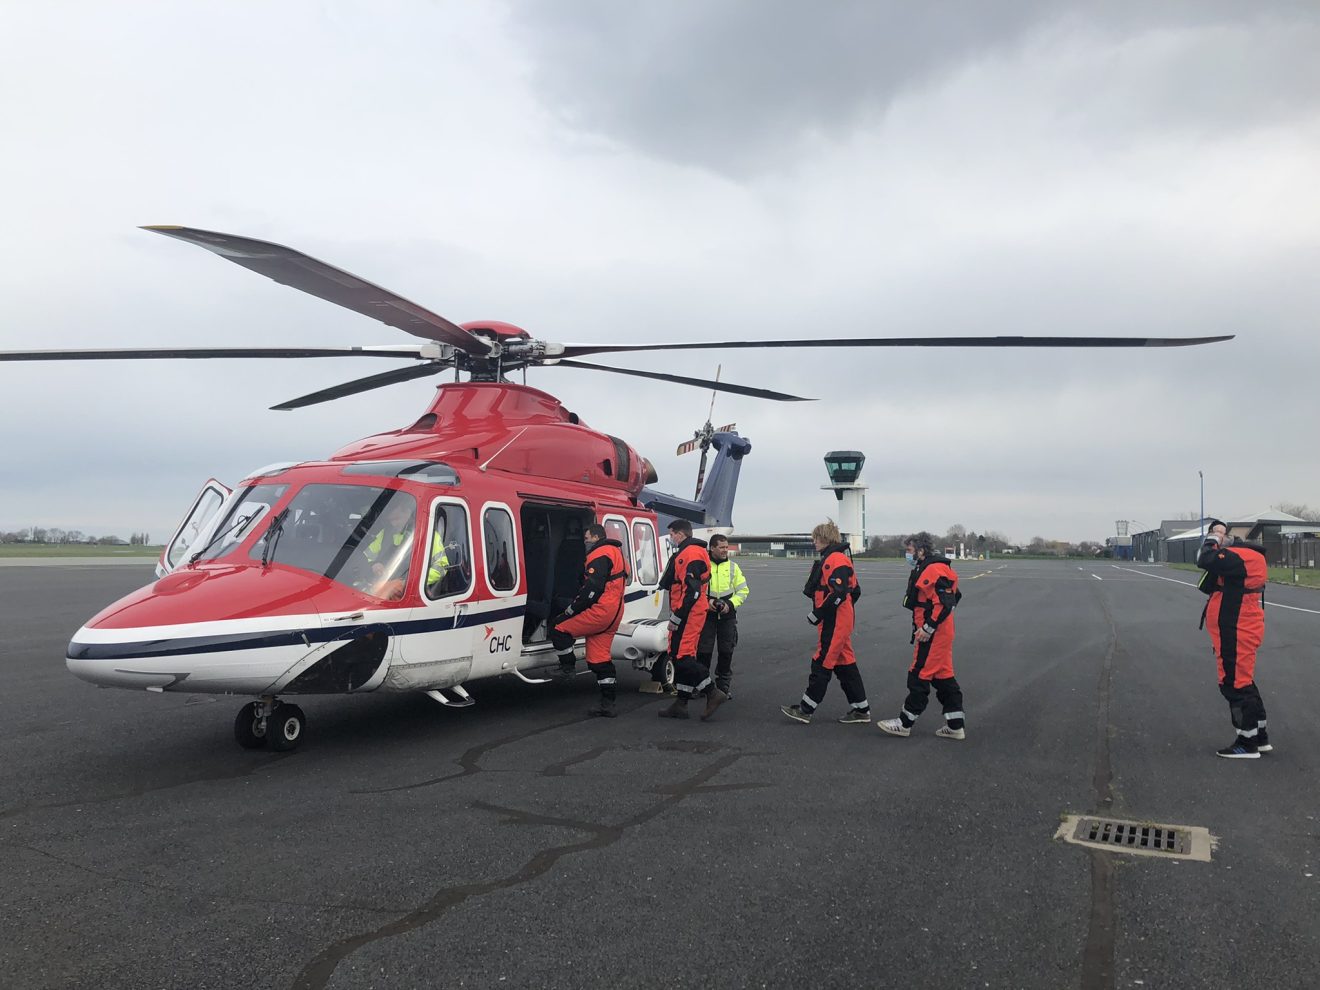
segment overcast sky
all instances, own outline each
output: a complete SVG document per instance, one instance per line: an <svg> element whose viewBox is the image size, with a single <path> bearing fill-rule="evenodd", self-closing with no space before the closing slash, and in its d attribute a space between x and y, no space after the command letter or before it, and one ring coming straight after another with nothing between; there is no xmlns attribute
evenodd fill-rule
<svg viewBox="0 0 1320 990"><path fill-rule="evenodd" d="M822 350L607 356L600 363L703 375L819 397L793 406L721 394L713 412L752 440L734 516L738 531L804 531L834 510L821 458L831 448L864 450L870 532L996 530L1012 538L1104 539L1123 518L1142 528L1198 511L1200 469L1208 514L1248 514L1282 501L1320 505L1316 377L1320 364L1320 9L1312 2L921 3L730 0L503 2L51 2L0 7L0 197L0 348L404 344L413 338L136 226L169 222L275 240L363 276L455 320L506 319L547 340L573 342L960 334L1238 335L1233 342L1192 349L1126 351ZM322 458L352 439L409 423L429 404L435 380L412 382L296 412L268 412L272 403L390 367L377 359L300 361L0 364L0 530L35 524L164 538L208 475L231 483L266 462ZM707 417L709 392L582 371L545 368L528 376L598 428L624 437L657 464L663 487L690 496L697 458L673 453Z"/></svg>

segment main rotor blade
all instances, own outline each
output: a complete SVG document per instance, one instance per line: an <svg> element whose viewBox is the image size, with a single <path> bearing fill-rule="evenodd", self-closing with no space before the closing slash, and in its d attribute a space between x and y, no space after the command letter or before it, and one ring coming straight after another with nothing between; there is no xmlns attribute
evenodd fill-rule
<svg viewBox="0 0 1320 990"><path fill-rule="evenodd" d="M417 358L421 356L420 349L332 348L249 347L245 348L149 348L60 350L0 351L0 361L118 360L139 359L262 358L297 358L342 356L361 357Z"/></svg>
<svg viewBox="0 0 1320 990"><path fill-rule="evenodd" d="M155 225L141 228L198 245L234 263L272 279L422 338L448 344L475 356L486 356L492 350L487 343L456 324L383 288L352 274L279 244L223 233L170 225Z"/></svg>
<svg viewBox="0 0 1320 990"><path fill-rule="evenodd" d="M299 397L271 407L272 410L291 410L383 387L397 383L435 375L451 367L448 363L432 362L426 364L385 372L348 382Z"/></svg>
<svg viewBox="0 0 1320 990"><path fill-rule="evenodd" d="M782 401L817 401L813 399L768 390L736 385L728 383L655 372L646 372L605 366L573 360L558 360L555 366L564 366L603 371L614 373L706 388L714 388L720 391L760 398Z"/></svg>
<svg viewBox="0 0 1320 990"><path fill-rule="evenodd" d="M994 336L902 337L867 338L819 338L815 339L629 344L563 344L563 355L570 358L586 355L615 352L674 350L756 348L870 347L1047 347L1092 348L1177 347L1207 344L1233 339L1234 335L1182 338L1126 337Z"/></svg>

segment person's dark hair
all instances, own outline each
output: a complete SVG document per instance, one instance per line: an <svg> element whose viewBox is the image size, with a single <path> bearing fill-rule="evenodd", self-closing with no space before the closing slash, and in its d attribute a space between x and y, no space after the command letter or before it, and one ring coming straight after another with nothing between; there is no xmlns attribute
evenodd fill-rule
<svg viewBox="0 0 1320 990"><path fill-rule="evenodd" d="M708 545L713 548L718 544L722 545L729 543L729 537L723 534L717 533L710 538Z"/></svg>
<svg viewBox="0 0 1320 990"><path fill-rule="evenodd" d="M692 537L692 527L689 521L681 519L676 519L668 525L667 529L671 533L676 533L681 534L686 538Z"/></svg>
<svg viewBox="0 0 1320 990"><path fill-rule="evenodd" d="M1226 531L1228 527L1227 523L1222 520L1216 518L1212 518L1205 521L1205 531L1208 532L1216 525L1224 526Z"/></svg>
<svg viewBox="0 0 1320 990"><path fill-rule="evenodd" d="M588 535L593 537L598 541L606 538L606 532L603 526L597 523L593 523L586 526L584 530L584 536Z"/></svg>
<svg viewBox="0 0 1320 990"><path fill-rule="evenodd" d="M931 539L923 533L910 536L905 540L905 545L912 545L915 551L924 550L927 557L934 557L934 548Z"/></svg>

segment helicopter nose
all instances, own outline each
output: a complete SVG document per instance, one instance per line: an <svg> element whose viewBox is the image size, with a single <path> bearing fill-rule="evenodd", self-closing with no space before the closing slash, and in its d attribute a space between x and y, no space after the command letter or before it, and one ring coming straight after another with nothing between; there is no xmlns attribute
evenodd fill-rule
<svg viewBox="0 0 1320 990"><path fill-rule="evenodd" d="M128 596L99 613L76 633L67 648L66 665L74 676L100 686L166 691L259 693L291 666L315 648L321 636L322 623L315 601L325 582L313 576L291 571L246 567L188 571L173 574Z"/></svg>

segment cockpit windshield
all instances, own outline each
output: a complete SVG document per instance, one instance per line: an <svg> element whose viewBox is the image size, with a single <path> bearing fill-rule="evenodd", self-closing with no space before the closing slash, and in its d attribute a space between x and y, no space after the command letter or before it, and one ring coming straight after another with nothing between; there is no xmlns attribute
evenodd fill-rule
<svg viewBox="0 0 1320 990"><path fill-rule="evenodd" d="M191 557L191 561L212 560L222 557L243 541L256 525L283 496L288 488L288 484L257 484L249 487L237 497L205 546Z"/></svg>
<svg viewBox="0 0 1320 990"><path fill-rule="evenodd" d="M417 506L413 496L397 490L361 485L311 484L296 493L282 514L282 522L273 538L269 531L251 548L250 558L300 568L387 600L402 598L406 586L415 538ZM272 550L267 554L266 539L273 539Z"/></svg>

